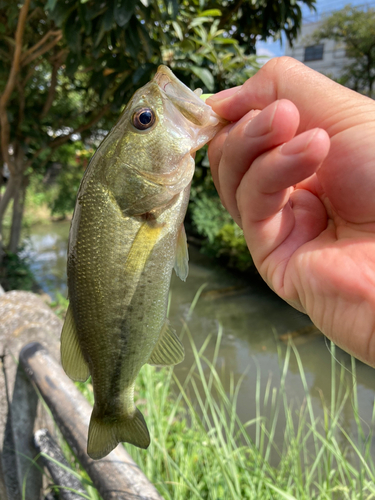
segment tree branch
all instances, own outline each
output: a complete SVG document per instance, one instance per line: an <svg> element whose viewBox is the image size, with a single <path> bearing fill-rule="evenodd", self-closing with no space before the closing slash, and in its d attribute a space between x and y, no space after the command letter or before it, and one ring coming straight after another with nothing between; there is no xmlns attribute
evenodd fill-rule
<svg viewBox="0 0 375 500"><path fill-rule="evenodd" d="M22 66L26 66L27 65L35 59L39 57L50 50L52 48L59 42L62 37L62 32L60 31L58 35L56 35L54 39L50 42L46 44L41 48L35 52L31 54L23 60L22 61Z"/></svg>
<svg viewBox="0 0 375 500"><path fill-rule="evenodd" d="M19 138L20 129L22 125L24 117L25 103L25 96L24 87L20 81L18 79L17 84L17 85L19 96L19 112L17 128L17 135Z"/></svg>
<svg viewBox="0 0 375 500"><path fill-rule="evenodd" d="M1 58L5 59L3 60L9 60L10 62L11 58L11 55L9 53L2 49L0 49L0 54Z"/></svg>
<svg viewBox="0 0 375 500"><path fill-rule="evenodd" d="M67 134L58 137L54 139L47 145L43 147L38 149L34 154L32 158L31 157L25 165L30 166L34 160L38 157L41 152L48 148L54 149L62 145L68 141L73 135L80 133L88 129L97 123L106 113L110 107L110 103L109 103L103 107L98 114L92 117L90 121L84 124L73 130Z"/></svg>
<svg viewBox="0 0 375 500"><path fill-rule="evenodd" d="M52 105L55 95L56 88L57 82L57 76L60 65L60 61L56 61L52 69L50 85L46 101L45 102L40 118L43 119L49 111Z"/></svg>
<svg viewBox="0 0 375 500"><path fill-rule="evenodd" d="M69 140L72 135L78 134L88 129L94 125L105 115L111 105L109 103L102 108L100 112L96 115L87 123L82 125L68 134L58 137L52 141L48 146L49 147L55 148L63 144Z"/></svg>
<svg viewBox="0 0 375 500"><path fill-rule="evenodd" d="M34 52L42 45L47 41L50 36L55 36L62 32L60 31L62 30L55 30L57 31L49 30L36 44L25 52L24 53L22 57L22 61L21 63L23 66L23 62L26 58L27 57Z"/></svg>
<svg viewBox="0 0 375 500"><path fill-rule="evenodd" d="M9 123L6 110L7 103L15 86L17 74L19 70L22 51L22 44L26 21L30 0L25 0L25 1L20 11L16 32L15 41L16 42L14 55L11 69L8 80L3 93L0 98L0 113L1 135L1 147L4 160L7 164L11 174L14 174L14 165L9 160L9 137L10 139Z"/></svg>

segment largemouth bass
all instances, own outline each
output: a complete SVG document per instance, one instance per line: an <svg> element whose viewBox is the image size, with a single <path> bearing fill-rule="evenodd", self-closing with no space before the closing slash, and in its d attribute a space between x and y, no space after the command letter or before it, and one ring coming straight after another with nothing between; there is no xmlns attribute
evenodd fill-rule
<svg viewBox="0 0 375 500"><path fill-rule="evenodd" d="M70 303L61 336L61 358L64 369L69 377L77 381L85 381L91 374L95 401L89 427L87 453L94 459L102 458L123 441L145 449L151 441L144 417L134 404L134 388L137 375L145 363L164 366L177 364L185 358L183 346L166 318L167 302L172 270L184 281L188 273L188 253L183 221L187 208L191 181L195 166L192 154L210 140L225 123L196 94L178 80L166 66L160 66L154 79L135 93L117 123L99 147L88 166L80 186L70 231L68 254L68 284Z"/></svg>

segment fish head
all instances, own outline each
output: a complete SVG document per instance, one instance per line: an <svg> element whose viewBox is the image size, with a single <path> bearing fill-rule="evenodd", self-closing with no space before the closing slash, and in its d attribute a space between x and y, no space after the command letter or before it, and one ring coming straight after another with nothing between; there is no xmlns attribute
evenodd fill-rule
<svg viewBox="0 0 375 500"><path fill-rule="evenodd" d="M166 202L190 184L194 171L194 164L191 155L210 140L226 124L199 96L186 86L165 66L160 66L154 78L144 86L135 92L125 109L120 119L103 144L102 155L109 160L104 163L106 182L125 213L130 214L134 211L139 211L140 199L145 200L144 209L150 210L149 205Z"/></svg>

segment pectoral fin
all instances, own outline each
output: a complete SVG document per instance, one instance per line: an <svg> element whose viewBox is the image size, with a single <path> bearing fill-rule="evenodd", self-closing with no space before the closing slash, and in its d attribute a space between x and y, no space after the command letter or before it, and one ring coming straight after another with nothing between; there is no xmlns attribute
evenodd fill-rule
<svg viewBox="0 0 375 500"><path fill-rule="evenodd" d="M156 226L151 226L145 221L140 228L131 247L125 264L125 268L128 278L130 277L136 281L140 278L139 277L143 271L146 263L160 235L162 229L162 225Z"/></svg>
<svg viewBox="0 0 375 500"><path fill-rule="evenodd" d="M61 363L66 373L72 380L83 382L87 380L90 375L88 364L85 360L80 347L77 334L76 327L71 308L69 305L67 312L61 335Z"/></svg>
<svg viewBox="0 0 375 500"><path fill-rule="evenodd" d="M151 365L171 366L180 363L184 358L184 348L176 333L170 326L168 320L165 321L160 337L148 362Z"/></svg>
<svg viewBox="0 0 375 500"><path fill-rule="evenodd" d="M189 269L188 262L189 259L188 252L186 234L183 223L178 233L177 245L177 249L175 263L174 268L177 275L182 281L185 281L187 277Z"/></svg>

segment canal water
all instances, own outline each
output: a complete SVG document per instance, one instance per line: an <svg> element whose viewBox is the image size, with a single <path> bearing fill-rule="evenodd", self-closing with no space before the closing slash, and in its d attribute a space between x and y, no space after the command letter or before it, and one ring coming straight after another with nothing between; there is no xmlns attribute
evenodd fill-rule
<svg viewBox="0 0 375 500"><path fill-rule="evenodd" d="M211 336L205 352L208 359L212 359L215 347L218 329L222 327L223 334L217 364L225 389L229 393L231 385L242 380L236 410L243 423L256 418L257 374L260 378L260 412L266 419L271 417L272 405L264 401L264 395L278 389L280 385L281 369L286 353L288 336L292 336L302 363L315 416L323 421L322 400L329 404L331 397L331 358L329 342L314 329L308 317L295 310L281 300L259 280L251 283L220 267L201 255L197 249L190 247L190 270L186 284L173 275L169 316L178 333L186 324L198 348ZM54 297L57 291L66 296L66 257L69 222L58 222L33 227L31 233L25 241L25 251L29 257L32 270L37 280L44 291ZM350 356L336 348L336 357L339 363L347 368L347 382L352 395L344 404L341 423L349 434L355 439L357 429L353 407L354 391L357 395L362 425L366 434L370 431L375 392L375 370L359 362L356 363L355 389L350 374ZM304 405L305 394L296 357L292 353L285 385L288 403L296 411ZM195 360L187 337L184 337L186 356L184 362L176 367L176 374L182 382ZM282 448L285 425L285 414L281 411L276 428L275 443ZM197 292L205 284L192 313L191 305Z"/></svg>

